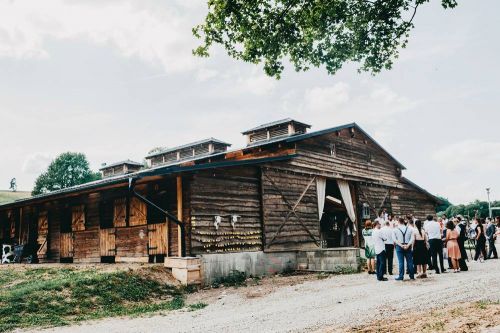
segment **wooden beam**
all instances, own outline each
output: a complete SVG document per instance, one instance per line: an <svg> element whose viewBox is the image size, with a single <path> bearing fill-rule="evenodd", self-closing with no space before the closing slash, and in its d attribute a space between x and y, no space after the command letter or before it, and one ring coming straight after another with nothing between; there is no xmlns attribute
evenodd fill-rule
<svg viewBox="0 0 500 333"><path fill-rule="evenodd" d="M182 222L183 222L183 202L182 193L183 195L182 186L182 176L177 176L176 181L177 179L177 219ZM181 228L182 227L178 226L177 234L178 238L178 251L177 253L180 258L182 252L181 249L182 240L181 237Z"/></svg>

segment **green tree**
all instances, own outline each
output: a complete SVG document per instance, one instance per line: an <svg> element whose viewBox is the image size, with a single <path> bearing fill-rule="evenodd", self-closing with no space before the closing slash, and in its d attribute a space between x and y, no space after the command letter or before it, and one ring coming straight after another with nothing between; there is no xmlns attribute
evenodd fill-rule
<svg viewBox="0 0 500 333"><path fill-rule="evenodd" d="M488 202L477 200L468 204L453 205L448 207L444 212L448 217L453 216L459 215L468 216L473 219L477 213L478 217L485 218L489 216ZM494 201L491 203L492 207L500 207L500 201ZM500 211L493 211L493 216L500 215Z"/></svg>
<svg viewBox="0 0 500 333"><path fill-rule="evenodd" d="M452 206L452 204L447 198L437 195L437 197L443 202L436 207L436 211L437 213L441 213L445 211L449 206Z"/></svg>
<svg viewBox="0 0 500 333"><path fill-rule="evenodd" d="M221 44L231 57L256 64L263 63L265 72L270 76L279 78L284 68L283 62L287 60L292 63L296 71L305 71L312 67L325 66L328 74L335 74L347 61L360 63L359 71L367 71L373 74L392 67L394 59L398 57L399 49L406 47L410 31L414 26L413 21L419 7L430 0L253 0L208 0L208 13L203 23L193 28L193 34L203 42L193 53L199 56L208 56L210 47L214 44ZM440 0L443 8L454 8L457 4L456 0Z"/></svg>
<svg viewBox="0 0 500 333"><path fill-rule="evenodd" d="M36 195L46 193L65 188L86 183L92 181L100 179L101 177L100 173L90 170L89 164L84 154L80 153L67 152L60 155L54 160L50 164L46 172L43 173L36 179L32 195Z"/></svg>

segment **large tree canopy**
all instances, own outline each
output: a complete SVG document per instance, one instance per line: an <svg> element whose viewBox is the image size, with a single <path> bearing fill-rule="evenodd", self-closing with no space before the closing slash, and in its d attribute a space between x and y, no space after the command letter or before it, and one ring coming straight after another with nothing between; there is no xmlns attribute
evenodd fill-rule
<svg viewBox="0 0 500 333"><path fill-rule="evenodd" d="M42 173L36 180L32 195L36 195L53 191L93 181L101 178L100 173L96 173L90 170L89 164L84 154L78 153L67 152L58 156L49 166L46 172Z"/></svg>
<svg viewBox="0 0 500 333"><path fill-rule="evenodd" d="M383 68L390 69L401 47L407 46L408 39L418 7L430 0L234 0L208 0L209 11L204 22L193 29L194 35L203 40L203 44L194 50L194 54L201 56L208 56L210 47L214 44L221 44L230 56L251 63L263 63L265 72L270 76L279 78L284 68L283 62L288 59L298 71L306 71L312 66L316 67L325 66L329 74L334 74L348 61L360 63L359 70L374 73L380 72ZM443 8L454 8L457 4L456 0L440 0Z"/></svg>

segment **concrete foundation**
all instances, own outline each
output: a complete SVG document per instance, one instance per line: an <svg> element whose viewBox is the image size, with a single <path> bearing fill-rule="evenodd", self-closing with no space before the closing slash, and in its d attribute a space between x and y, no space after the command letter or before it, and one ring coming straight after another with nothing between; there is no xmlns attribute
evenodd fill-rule
<svg viewBox="0 0 500 333"><path fill-rule="evenodd" d="M322 249L307 251L273 252L247 252L216 254L207 254L199 255L201 262L201 272L203 284L210 284L219 278L227 276L233 271L239 271L244 272L249 276L265 276L288 271L301 270L316 271L339 272L359 272L359 248L340 248L338 249Z"/></svg>

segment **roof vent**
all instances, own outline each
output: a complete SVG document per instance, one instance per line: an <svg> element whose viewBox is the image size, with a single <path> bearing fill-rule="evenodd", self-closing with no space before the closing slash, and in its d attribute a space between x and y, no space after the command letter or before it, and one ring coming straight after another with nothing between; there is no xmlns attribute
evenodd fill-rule
<svg viewBox="0 0 500 333"><path fill-rule="evenodd" d="M143 167L143 163L135 162L128 159L126 160L109 164L104 163L100 164L103 166L99 170L101 171L103 178L109 177L117 175L121 175L138 171Z"/></svg>
<svg viewBox="0 0 500 333"><path fill-rule="evenodd" d="M156 151L146 156L146 159L150 165L152 167L169 164L174 164L180 161L184 161L199 157L227 151L227 148L232 145L223 141L213 138L202 140L179 146Z"/></svg>
<svg viewBox="0 0 500 333"><path fill-rule="evenodd" d="M251 145L284 137L300 134L306 133L307 129L311 127L310 125L300 122L290 118L280 120L260 125L241 133L247 136L247 145Z"/></svg>

